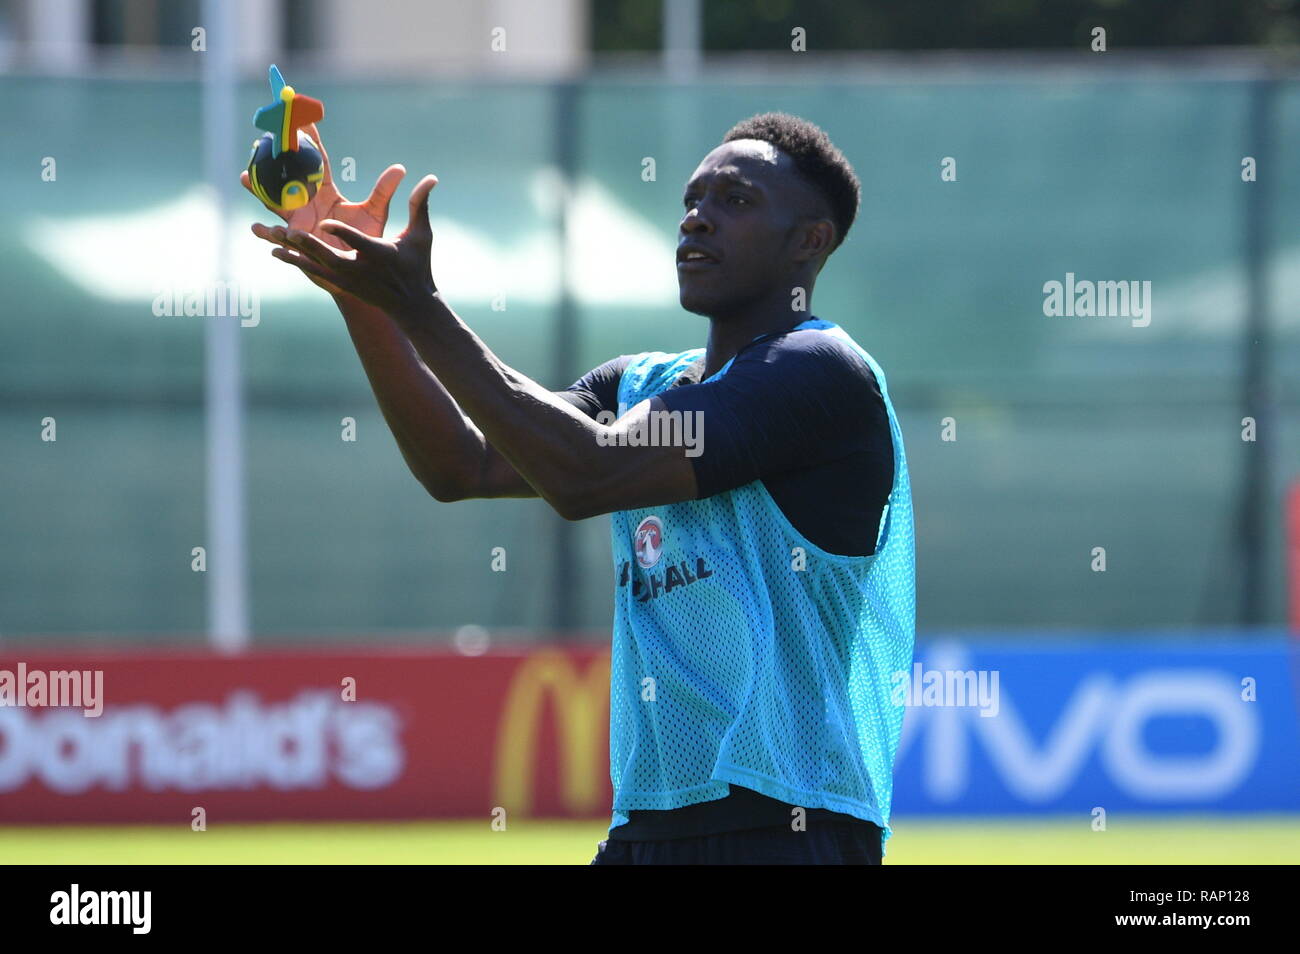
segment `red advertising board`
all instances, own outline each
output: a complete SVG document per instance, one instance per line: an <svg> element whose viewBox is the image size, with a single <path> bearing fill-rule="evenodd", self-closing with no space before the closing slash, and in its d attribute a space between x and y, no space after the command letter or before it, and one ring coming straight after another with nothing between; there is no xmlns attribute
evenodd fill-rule
<svg viewBox="0 0 1300 954"><path fill-rule="evenodd" d="M200 806L211 820L486 818L498 807L511 816L598 817L609 811L608 746L608 652L544 649L527 653L466 656L415 652L199 654L0 656L0 823L187 821ZM50 702L68 702L79 681L85 693L74 705L50 706ZM101 679L102 711L96 716L95 678Z"/></svg>

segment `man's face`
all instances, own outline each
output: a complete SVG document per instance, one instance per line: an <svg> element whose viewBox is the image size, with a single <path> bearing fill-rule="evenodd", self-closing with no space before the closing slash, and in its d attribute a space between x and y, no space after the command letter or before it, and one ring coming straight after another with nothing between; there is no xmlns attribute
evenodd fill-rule
<svg viewBox="0 0 1300 954"><path fill-rule="evenodd" d="M689 179L684 194L684 215L680 225L677 264L680 303L686 310L707 316L730 315L774 293L789 296L791 281L799 266L795 256L802 242L799 226L819 204L815 192L800 176L790 157L766 141L738 140L721 145L708 154ZM695 259L696 252L705 254L709 259Z"/></svg>

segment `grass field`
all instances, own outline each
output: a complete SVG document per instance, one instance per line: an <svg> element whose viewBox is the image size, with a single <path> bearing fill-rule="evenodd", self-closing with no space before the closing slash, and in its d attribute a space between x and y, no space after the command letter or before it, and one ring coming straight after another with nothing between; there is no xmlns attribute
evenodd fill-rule
<svg viewBox="0 0 1300 954"><path fill-rule="evenodd" d="M493 832L485 822L319 823L212 826L207 832L193 832L186 826L0 827L0 864L588 864L605 829L604 823L527 820L512 823L507 831ZM1023 821L1007 820L895 820L886 864L1293 864L1300 860L1300 816L1112 817L1105 832L1092 832L1087 819Z"/></svg>

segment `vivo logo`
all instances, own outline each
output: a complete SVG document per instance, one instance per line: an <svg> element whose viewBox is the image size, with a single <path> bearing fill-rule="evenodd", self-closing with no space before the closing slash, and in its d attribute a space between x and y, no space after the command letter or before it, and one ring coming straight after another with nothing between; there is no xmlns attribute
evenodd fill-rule
<svg viewBox="0 0 1300 954"><path fill-rule="evenodd" d="M1131 797L1153 803L1216 800L1239 787L1254 768L1260 745L1260 721L1255 703L1243 701L1237 675L1225 671L1201 668L1151 668L1126 677L1100 672L1082 675L1069 695L1061 696L1059 711L1046 731L1030 731L1016 704L1017 694L1033 690L1024 676L1014 678L1003 671L998 715L982 719L974 709L956 707L908 708L897 760L920 759L922 787L928 799L941 803L958 801L969 789L975 772L986 774L990 767L1012 796L1026 803L1049 803L1068 792L1091 757L1097 757L1108 781ZM1188 717L1208 721L1215 738L1210 750L1190 755L1154 752L1145 744L1145 729L1153 720ZM926 655L927 670L967 670L961 647L941 646ZM974 750L981 749L987 761L972 769ZM1042 665L1050 665L1051 655L1044 656Z"/></svg>

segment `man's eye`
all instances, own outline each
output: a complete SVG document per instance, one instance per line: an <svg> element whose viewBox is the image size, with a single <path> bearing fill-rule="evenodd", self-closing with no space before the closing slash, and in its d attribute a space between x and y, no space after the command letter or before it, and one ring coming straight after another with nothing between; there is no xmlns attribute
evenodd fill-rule
<svg viewBox="0 0 1300 954"><path fill-rule="evenodd" d="M729 197L729 201L736 202L742 204L748 204L749 200L745 197L737 195L733 195Z"/></svg>
<svg viewBox="0 0 1300 954"><path fill-rule="evenodd" d="M695 196L688 196L683 199L684 206L688 209L691 208L692 204L695 200Z"/></svg>

